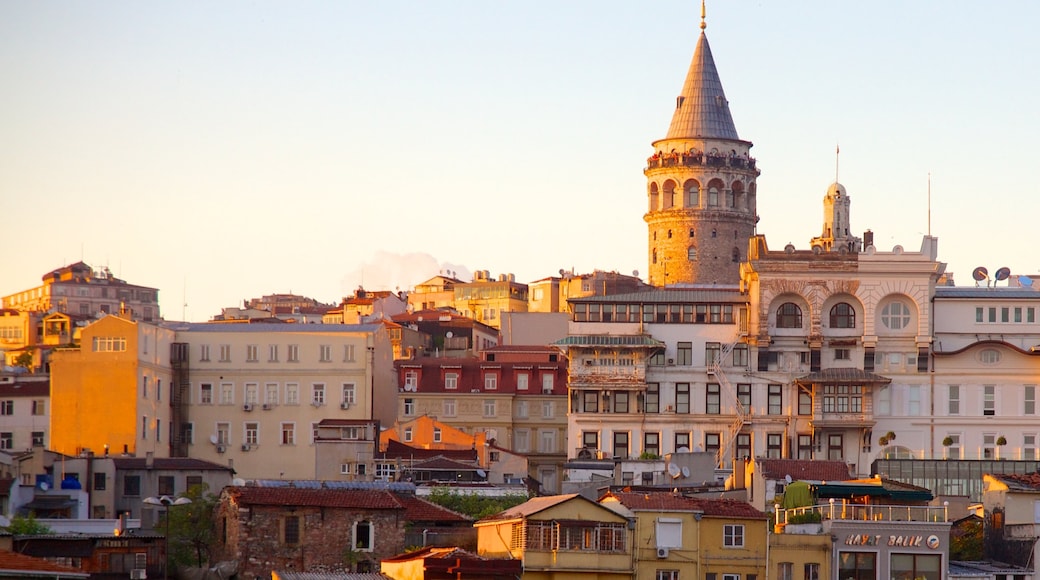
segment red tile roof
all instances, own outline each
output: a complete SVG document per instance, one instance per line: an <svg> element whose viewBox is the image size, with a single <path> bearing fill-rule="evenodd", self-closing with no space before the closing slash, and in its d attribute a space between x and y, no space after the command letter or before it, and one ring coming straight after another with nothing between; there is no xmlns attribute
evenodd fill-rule
<svg viewBox="0 0 1040 580"><path fill-rule="evenodd" d="M687 497L673 492L610 492L603 498L614 497L624 506L634 511L701 511L705 516L714 517L765 519L767 514L756 509L746 502L728 499L711 499Z"/></svg>
<svg viewBox="0 0 1040 580"><path fill-rule="evenodd" d="M406 509L393 493L387 491L334 489L309 489L286 487L260 487L243 486L226 488L225 492L232 497L241 505L293 506L356 509Z"/></svg>
<svg viewBox="0 0 1040 580"><path fill-rule="evenodd" d="M152 463L152 469L157 470L180 471L234 471L229 466L204 460L192 458L153 458ZM113 463L116 468L122 470L142 470L148 468L148 459L143 457L113 457Z"/></svg>
<svg viewBox="0 0 1040 580"><path fill-rule="evenodd" d="M850 479L849 466L843 461L819 460L775 459L758 458L757 462L761 477L768 479L779 480L783 479L789 474L793 480L824 481L845 481Z"/></svg>
<svg viewBox="0 0 1040 580"><path fill-rule="evenodd" d="M9 571L32 572L32 576L42 576L41 572L51 573L45 577L62 578L88 578L89 574L74 568L52 563L43 559L4 550L0 550L0 570Z"/></svg>
<svg viewBox="0 0 1040 580"><path fill-rule="evenodd" d="M385 449L378 457L384 459L422 460L440 456L459 461L478 461L477 449L425 449L411 446L390 438Z"/></svg>
<svg viewBox="0 0 1040 580"><path fill-rule="evenodd" d="M1040 491L1040 473L1035 472L1027 474L992 474L993 477L1009 485L1009 488L1018 491Z"/></svg>

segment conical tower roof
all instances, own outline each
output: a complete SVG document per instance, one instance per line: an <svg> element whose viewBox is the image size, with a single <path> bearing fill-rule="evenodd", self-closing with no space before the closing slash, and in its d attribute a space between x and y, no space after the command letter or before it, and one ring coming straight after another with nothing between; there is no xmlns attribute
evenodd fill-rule
<svg viewBox="0 0 1040 580"><path fill-rule="evenodd" d="M667 139L695 138L717 138L739 140L738 136L706 36L702 29L693 58L667 134Z"/></svg>

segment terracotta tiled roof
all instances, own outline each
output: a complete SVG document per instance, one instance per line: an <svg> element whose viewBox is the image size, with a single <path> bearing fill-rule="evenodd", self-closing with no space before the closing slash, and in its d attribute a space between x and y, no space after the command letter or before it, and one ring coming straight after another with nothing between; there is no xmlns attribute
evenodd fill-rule
<svg viewBox="0 0 1040 580"><path fill-rule="evenodd" d="M235 498L240 505L298 506L305 507L320 507L354 509L402 509L406 508L393 493L382 491L331 489L306 489L286 487L280 488L243 486L226 488L226 493Z"/></svg>
<svg viewBox="0 0 1040 580"><path fill-rule="evenodd" d="M542 511L571 500L592 502L583 497L578 494L563 494L565 495L546 496L533 498L524 503L505 510L487 517L480 521L505 520L530 516Z"/></svg>
<svg viewBox="0 0 1040 580"><path fill-rule="evenodd" d="M426 449L410 446L396 440L390 439L387 443L387 447L385 451L380 454L382 459L422 460L440 456L459 461L476 461L478 458L476 449Z"/></svg>
<svg viewBox="0 0 1040 580"><path fill-rule="evenodd" d="M406 517L409 522L437 522L441 523L464 522L471 522L472 518L448 509L410 494L397 494L397 499L406 507Z"/></svg>
<svg viewBox="0 0 1040 580"><path fill-rule="evenodd" d="M49 381L34 381L30 382L21 382L9 383L0 385L0 396L5 397L47 397L50 393L50 388Z"/></svg>
<svg viewBox="0 0 1040 580"><path fill-rule="evenodd" d="M74 568L52 563L43 559L4 550L0 550L0 570L8 571L33 572L32 576L43 576L40 572L53 573L53 575L49 574L45 577L66 578L88 578L89 574Z"/></svg>
<svg viewBox="0 0 1040 580"><path fill-rule="evenodd" d="M826 460L771 459L770 459L760 458L757 461L761 477L768 479L779 480L783 479L789 474L793 480L824 481L844 481L850 479L849 467L845 462Z"/></svg>
<svg viewBox="0 0 1040 580"><path fill-rule="evenodd" d="M749 503L728 499L710 499L686 497L672 492L612 492L603 497L614 497L624 506L634 511L652 511L656 510L673 511L701 511L705 516L718 517L765 519L766 514L754 508Z"/></svg>

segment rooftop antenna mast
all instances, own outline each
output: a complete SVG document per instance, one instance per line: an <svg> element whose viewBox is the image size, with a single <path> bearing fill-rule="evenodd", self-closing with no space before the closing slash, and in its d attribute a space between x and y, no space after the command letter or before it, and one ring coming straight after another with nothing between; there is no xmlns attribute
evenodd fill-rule
<svg viewBox="0 0 1040 580"><path fill-rule="evenodd" d="M840 145L836 143L836 148L835 171L835 183L839 183L839 171L840 149Z"/></svg>
<svg viewBox="0 0 1040 580"><path fill-rule="evenodd" d="M702 31L706 29L706 13L705 0L702 0L701 5L701 19L700 28Z"/></svg>
<svg viewBox="0 0 1040 580"><path fill-rule="evenodd" d="M929 237L931 237L931 176L929 171L928 175L927 192L927 232Z"/></svg>

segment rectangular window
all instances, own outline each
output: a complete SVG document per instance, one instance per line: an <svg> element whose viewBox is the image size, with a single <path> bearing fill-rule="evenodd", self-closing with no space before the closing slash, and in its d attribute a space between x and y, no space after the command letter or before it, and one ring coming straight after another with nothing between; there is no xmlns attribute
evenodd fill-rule
<svg viewBox="0 0 1040 580"><path fill-rule="evenodd" d="M244 425L244 442L251 446L259 444L259 423L255 422L246 422Z"/></svg>
<svg viewBox="0 0 1040 580"><path fill-rule="evenodd" d="M721 414L721 397L720 386L717 384L708 384L706 387L706 414Z"/></svg>
<svg viewBox="0 0 1040 580"><path fill-rule="evenodd" d="M1036 385L1024 385L1024 390L1023 413L1026 415L1034 415L1036 410Z"/></svg>
<svg viewBox="0 0 1040 580"><path fill-rule="evenodd" d="M692 354L693 350L692 346L692 342L679 342L677 346L677 353L676 364L683 366L688 366L692 365Z"/></svg>
<svg viewBox="0 0 1040 580"><path fill-rule="evenodd" d="M456 399L447 399L442 402L442 409L444 417L455 417L457 413L456 403Z"/></svg>
<svg viewBox="0 0 1040 580"><path fill-rule="evenodd" d="M355 362L355 345L351 344L346 344L348 345L344 345L344 353L343 362Z"/></svg>
<svg viewBox="0 0 1040 580"><path fill-rule="evenodd" d="M285 390L286 388L286 405L299 405L299 385L295 383L286 383Z"/></svg>
<svg viewBox="0 0 1040 580"><path fill-rule="evenodd" d="M777 575L777 580L793 580L793 563L789 562L782 562L778 564Z"/></svg>
<svg viewBox="0 0 1040 580"><path fill-rule="evenodd" d="M691 436L689 432L676 432L674 435L674 451L678 453L686 453L690 452L692 448L691 443Z"/></svg>
<svg viewBox="0 0 1040 580"><path fill-rule="evenodd" d="M269 351L268 362L278 362L278 344L269 344Z"/></svg>
<svg viewBox="0 0 1040 580"><path fill-rule="evenodd" d="M415 412L415 403L414 399L410 398L404 398L403 401L403 415L407 417L414 416Z"/></svg>
<svg viewBox="0 0 1040 580"><path fill-rule="evenodd" d="M126 352L126 337L93 337L92 342L93 352Z"/></svg>
<svg viewBox="0 0 1040 580"><path fill-rule="evenodd" d="M315 406L321 406L325 404L325 385L321 383L312 384L312 391L311 404Z"/></svg>
<svg viewBox="0 0 1040 580"><path fill-rule="evenodd" d="M850 349L846 348L835 348L834 351L834 360L839 361L846 361L851 360L851 353Z"/></svg>
<svg viewBox="0 0 1040 580"><path fill-rule="evenodd" d="M946 459L961 459L961 435L958 433L948 433L943 443L949 442L950 444L945 446L946 448Z"/></svg>
<svg viewBox="0 0 1040 580"><path fill-rule="evenodd" d="M798 415L807 416L813 414L812 403L812 398L811 394L800 390L798 394Z"/></svg>
<svg viewBox="0 0 1040 580"><path fill-rule="evenodd" d="M665 570L657 569L656 572L655 580L679 580L679 570Z"/></svg>
<svg viewBox="0 0 1040 580"><path fill-rule="evenodd" d="M843 460L843 434L830 434L828 437L828 460Z"/></svg>
<svg viewBox="0 0 1040 580"><path fill-rule="evenodd" d="M948 415L960 415L960 385L948 385Z"/></svg>
<svg viewBox="0 0 1040 580"><path fill-rule="evenodd" d="M258 362L259 358L258 353L259 352L258 345L251 344L246 346L246 362Z"/></svg>
<svg viewBox="0 0 1040 580"><path fill-rule="evenodd" d="M738 402L742 407L745 413L750 413L752 410L752 393L750 384L737 384L737 398Z"/></svg>
<svg viewBox="0 0 1040 580"><path fill-rule="evenodd" d="M873 552L839 552L838 561L839 567L838 578L844 580L848 579L855 580L874 580L877 578L876 561L877 554ZM900 578L912 578L912 576L900 576Z"/></svg>
<svg viewBox="0 0 1040 580"><path fill-rule="evenodd" d="M661 457L660 440L660 433L652 432L644 433L643 453L655 457Z"/></svg>
<svg viewBox="0 0 1040 580"><path fill-rule="evenodd" d="M106 474L102 472L94 472L93 490L102 491L106 490L107 482Z"/></svg>
<svg viewBox="0 0 1040 580"><path fill-rule="evenodd" d="M525 372L517 373L516 381L517 379L517 390L528 390L529 386L529 374Z"/></svg>
<svg viewBox="0 0 1040 580"><path fill-rule="evenodd" d="M797 439L797 458L801 460L812 460L812 434L798 434Z"/></svg>
<svg viewBox="0 0 1040 580"><path fill-rule="evenodd" d="M599 408L599 394L595 391L582 391L582 412L587 413L597 413Z"/></svg>
<svg viewBox="0 0 1040 580"><path fill-rule="evenodd" d="M211 405L213 402L213 384L209 383L201 383L200 388L199 403L205 405Z"/></svg>
<svg viewBox="0 0 1040 580"><path fill-rule="evenodd" d="M353 383L342 383L342 396L341 403L345 406L350 406L356 404L356 385Z"/></svg>
<svg viewBox="0 0 1040 580"><path fill-rule="evenodd" d="M45 447L45 435L43 431L33 431L31 434L33 447Z"/></svg>
<svg viewBox="0 0 1040 580"><path fill-rule="evenodd" d="M543 430L540 434L540 453L554 453L557 451L556 444L556 430Z"/></svg>
<svg viewBox="0 0 1040 580"><path fill-rule="evenodd" d="M5 400L0 402L0 415L9 416L14 415L14 400Z"/></svg>
<svg viewBox="0 0 1040 580"><path fill-rule="evenodd" d="M284 542L287 545L299 545L301 535L300 524L301 516L285 516L284 521L284 534L283 532Z"/></svg>
<svg viewBox="0 0 1040 580"><path fill-rule="evenodd" d="M447 372L444 376L444 388L447 390L453 390L457 389L458 373L452 372Z"/></svg>
<svg viewBox="0 0 1040 580"><path fill-rule="evenodd" d="M890 558L890 570L891 578L910 578L928 580L938 580L945 576L942 566L942 556L937 554L907 554L893 553Z"/></svg>
<svg viewBox="0 0 1040 580"><path fill-rule="evenodd" d="M217 445L226 445L230 443L230 423L223 422L221 423L217 423L216 427L217 441Z"/></svg>
<svg viewBox="0 0 1040 580"><path fill-rule="evenodd" d="M907 414L910 416L917 416L921 415L921 390L919 385L910 385L907 392L908 397L907 406Z"/></svg>
<svg viewBox="0 0 1040 580"><path fill-rule="evenodd" d="M804 580L820 580L819 575L820 563L805 563L804 566ZM934 579L938 580L938 578Z"/></svg>
<svg viewBox="0 0 1040 580"><path fill-rule="evenodd" d="M331 362L332 359L331 354L332 350L331 345L319 345L319 362Z"/></svg>
<svg viewBox="0 0 1040 580"><path fill-rule="evenodd" d="M767 442L766 457L773 459L778 459L782 458L782 447L783 435L779 433L769 433L767 436Z"/></svg>
<svg viewBox="0 0 1040 580"><path fill-rule="evenodd" d="M1037 433L1027 433L1023 435L1022 460L1037 460Z"/></svg>
<svg viewBox="0 0 1040 580"><path fill-rule="evenodd" d="M555 414L555 405L554 401L542 401L542 418L553 418Z"/></svg>
<svg viewBox="0 0 1040 580"><path fill-rule="evenodd" d="M975 320L978 324L984 322L984 311L983 307L976 307L975 312Z"/></svg>
<svg viewBox="0 0 1040 580"><path fill-rule="evenodd" d="M287 361L292 363L299 362L299 344L288 344L287 347Z"/></svg>
<svg viewBox="0 0 1040 580"><path fill-rule="evenodd" d="M988 307L987 311L988 315L987 319L991 324L996 322L996 307Z"/></svg>
<svg viewBox="0 0 1040 580"><path fill-rule="evenodd" d="M737 524L726 524L724 527L724 547L744 547L744 526Z"/></svg>
<svg viewBox="0 0 1040 580"><path fill-rule="evenodd" d="M660 413L660 388L658 383L648 383L644 397L644 407L643 411L646 413Z"/></svg>
<svg viewBox="0 0 1040 580"><path fill-rule="evenodd" d="M207 344L203 345L200 345L200 362L210 362L210 346Z"/></svg>
<svg viewBox="0 0 1040 580"><path fill-rule="evenodd" d="M281 445L295 445L295 423L281 423Z"/></svg>
<svg viewBox="0 0 1040 580"><path fill-rule="evenodd" d="M983 433L982 458L985 459L995 459L995 447L997 436L995 433Z"/></svg>
<svg viewBox="0 0 1040 580"><path fill-rule="evenodd" d="M616 458L620 458L627 459L629 456L629 432L625 431L613 432L613 456Z"/></svg>
<svg viewBox="0 0 1040 580"><path fill-rule="evenodd" d="M258 389L259 385L255 383L246 383L244 389L245 387L245 396L244 403L248 405L254 405L258 403Z"/></svg>
<svg viewBox="0 0 1040 580"><path fill-rule="evenodd" d="M1001 310L1001 323L1005 323L1009 322L1009 307L1002 307Z"/></svg>
<svg viewBox="0 0 1040 580"><path fill-rule="evenodd" d="M175 480L174 476L158 476L158 494L172 497L176 495L175 488Z"/></svg>
<svg viewBox="0 0 1040 580"><path fill-rule="evenodd" d="M782 385L778 384L769 384L767 392L768 394L768 404L767 413L770 415L778 415L782 414Z"/></svg>
<svg viewBox="0 0 1040 580"><path fill-rule="evenodd" d="M524 400L516 401L515 407L515 411L517 418L527 419L529 415L528 406L528 402Z"/></svg>
<svg viewBox="0 0 1040 580"><path fill-rule="evenodd" d="M265 392L264 403L269 406L277 405L279 401L278 390L278 383L267 383L265 386Z"/></svg>
<svg viewBox="0 0 1040 580"><path fill-rule="evenodd" d="M13 439L13 432L0 432L0 449L5 450L9 450L13 449L14 444Z"/></svg>
<svg viewBox="0 0 1040 580"><path fill-rule="evenodd" d="M553 393L555 384L555 375L552 373L543 373L541 377L542 379L542 394L549 394Z"/></svg>
<svg viewBox="0 0 1040 580"><path fill-rule="evenodd" d="M616 391L613 393L612 412L617 413L629 413L629 393L625 391Z"/></svg>
<svg viewBox="0 0 1040 580"><path fill-rule="evenodd" d="M752 439L750 433L738 433L736 436L736 458L751 458L751 445Z"/></svg>
<svg viewBox="0 0 1040 580"><path fill-rule="evenodd" d="M530 432L526 429L519 429L514 432L515 441L516 452L526 453L530 451Z"/></svg>
<svg viewBox="0 0 1040 580"><path fill-rule="evenodd" d="M995 416L995 385L984 385L983 412L983 416Z"/></svg>
<svg viewBox="0 0 1040 580"><path fill-rule="evenodd" d="M1013 319L1015 323L1021 323L1022 321L1022 308L1020 307L1015 307L1013 311L1014 319Z"/></svg>
<svg viewBox="0 0 1040 580"><path fill-rule="evenodd" d="M717 364L721 364L721 344L717 342L710 342L705 344L705 365L709 367L713 366Z"/></svg>
<svg viewBox="0 0 1040 580"><path fill-rule="evenodd" d="M231 362L231 345L227 344L222 344L219 346L220 352L219 362Z"/></svg>
<svg viewBox="0 0 1040 580"><path fill-rule="evenodd" d="M141 480L139 475L124 475L124 483L123 496L139 496L141 491Z"/></svg>
<svg viewBox="0 0 1040 580"><path fill-rule="evenodd" d="M234 399L233 395L234 391L234 385L231 383L221 383L220 388L220 404L225 405L229 405L234 403Z"/></svg>
<svg viewBox="0 0 1040 580"><path fill-rule="evenodd" d="M690 383L676 383L676 405L675 412L681 414L688 414L691 412L690 403Z"/></svg>
<svg viewBox="0 0 1040 580"><path fill-rule="evenodd" d="M594 451L599 449L599 433L596 431L582 431L582 448L585 449Z"/></svg>
<svg viewBox="0 0 1040 580"><path fill-rule="evenodd" d="M483 417L495 417L497 408L496 401L494 400L485 400L483 403Z"/></svg>
<svg viewBox="0 0 1040 580"><path fill-rule="evenodd" d="M497 390L497 373L486 373L484 377L484 384L485 390Z"/></svg>
<svg viewBox="0 0 1040 580"><path fill-rule="evenodd" d="M717 455L721 447L721 435L718 433L705 433L705 441L704 450L713 455Z"/></svg>
<svg viewBox="0 0 1040 580"><path fill-rule="evenodd" d="M732 353L732 366L740 368L747 368L749 365L749 348L747 344L739 344L734 346Z"/></svg>

